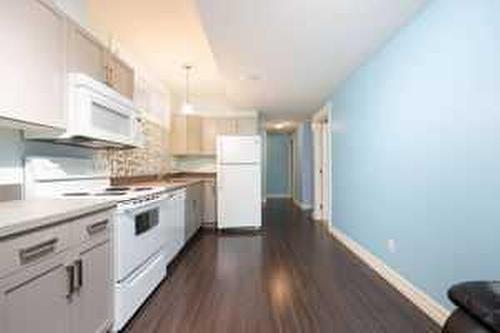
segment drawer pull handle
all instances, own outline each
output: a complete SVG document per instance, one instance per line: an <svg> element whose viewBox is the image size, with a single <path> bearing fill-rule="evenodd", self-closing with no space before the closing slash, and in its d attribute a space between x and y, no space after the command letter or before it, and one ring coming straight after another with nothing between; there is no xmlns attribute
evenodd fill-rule
<svg viewBox="0 0 500 333"><path fill-rule="evenodd" d="M19 253L21 264L25 264L40 258L50 253L55 252L57 243L59 238L53 238L47 241L25 249L20 249Z"/></svg>
<svg viewBox="0 0 500 333"><path fill-rule="evenodd" d="M74 279L75 277L74 288L77 292L83 285L83 266L82 259L77 259L74 264L75 270Z"/></svg>
<svg viewBox="0 0 500 333"><path fill-rule="evenodd" d="M88 226L87 227L87 231L89 235L93 235L95 234L103 231L106 230L108 224L108 220L103 220L105 221L101 221Z"/></svg>
<svg viewBox="0 0 500 333"><path fill-rule="evenodd" d="M75 290L74 279L75 281L75 269L73 265L69 265L71 266L66 266L67 280L67 290L66 297L69 299L71 299L73 294Z"/></svg>

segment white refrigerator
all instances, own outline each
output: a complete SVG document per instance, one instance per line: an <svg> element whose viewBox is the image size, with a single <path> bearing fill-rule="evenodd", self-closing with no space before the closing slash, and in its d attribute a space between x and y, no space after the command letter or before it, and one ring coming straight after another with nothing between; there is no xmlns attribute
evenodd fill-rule
<svg viewBox="0 0 500 333"><path fill-rule="evenodd" d="M245 228L260 228L262 224L261 199L262 195L261 190L261 140L260 136L217 136L217 205L218 229Z"/></svg>

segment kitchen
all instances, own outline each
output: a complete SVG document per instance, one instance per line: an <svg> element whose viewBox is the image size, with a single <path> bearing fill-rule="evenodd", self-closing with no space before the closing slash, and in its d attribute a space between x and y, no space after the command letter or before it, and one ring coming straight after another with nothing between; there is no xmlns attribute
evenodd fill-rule
<svg viewBox="0 0 500 333"><path fill-rule="evenodd" d="M0 159L0 333L197 332L499 332L498 309L499 271L496 264L498 225L498 171L498 114L500 8L497 1L412 0L258 1L189 0L1 0L0 5Z"/></svg>
<svg viewBox="0 0 500 333"><path fill-rule="evenodd" d="M256 110L236 113L214 112L199 114L170 114L174 98L162 83L129 64L112 45L108 45L67 13L64 6L49 0L2 1L0 28L5 45L13 45L0 58L0 74L13 79L1 86L1 182L0 189L2 221L0 225L1 267L0 332L100 332L121 330L155 289L168 275L167 267L202 229L260 226L261 186L259 120ZM238 188L255 188L242 199L254 204L234 208L230 202ZM244 180L234 184L240 177L240 168L245 169ZM217 200L218 195L228 199Z"/></svg>

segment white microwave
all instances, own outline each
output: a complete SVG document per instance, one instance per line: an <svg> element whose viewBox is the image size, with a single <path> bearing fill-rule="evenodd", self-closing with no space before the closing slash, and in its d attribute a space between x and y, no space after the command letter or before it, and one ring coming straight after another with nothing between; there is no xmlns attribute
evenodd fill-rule
<svg viewBox="0 0 500 333"><path fill-rule="evenodd" d="M135 106L131 100L123 96L108 86L84 74L78 73L70 73L68 79L68 96L66 118L66 131L58 136L29 135L27 139L47 141L64 144L68 144L93 148L130 148L139 147L142 142L142 136L139 126L139 118Z"/></svg>

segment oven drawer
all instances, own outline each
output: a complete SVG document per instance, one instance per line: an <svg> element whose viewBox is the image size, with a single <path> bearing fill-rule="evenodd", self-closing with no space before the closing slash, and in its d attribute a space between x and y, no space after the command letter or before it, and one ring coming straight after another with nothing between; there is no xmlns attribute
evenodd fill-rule
<svg viewBox="0 0 500 333"><path fill-rule="evenodd" d="M134 314L147 298L155 289L158 285L166 276L166 263L163 254L160 252L152 258L131 275L130 277L123 281L115 284L115 318L113 331L115 332L120 330Z"/></svg>
<svg viewBox="0 0 500 333"><path fill-rule="evenodd" d="M71 236L71 223L65 223L54 226L49 226L43 229L0 240L0 278L12 273L20 269L33 265L53 256L58 253L68 248L72 245Z"/></svg>

